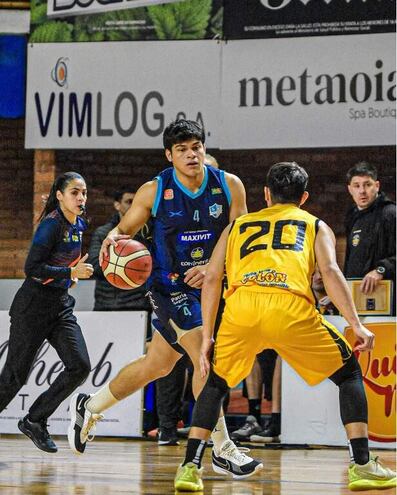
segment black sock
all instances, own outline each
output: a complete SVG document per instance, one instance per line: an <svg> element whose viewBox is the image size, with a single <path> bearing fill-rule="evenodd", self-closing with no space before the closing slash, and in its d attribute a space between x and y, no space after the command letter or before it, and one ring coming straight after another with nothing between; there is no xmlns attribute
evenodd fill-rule
<svg viewBox="0 0 397 495"><path fill-rule="evenodd" d="M271 424L274 429L280 434L281 430L281 413L272 413L271 416Z"/></svg>
<svg viewBox="0 0 397 495"><path fill-rule="evenodd" d="M261 424L261 399L250 399L248 400L249 406L249 415L253 415L256 419L259 424Z"/></svg>
<svg viewBox="0 0 397 495"><path fill-rule="evenodd" d="M366 464L369 460L369 455L368 438L356 438L349 440L349 446L351 461L357 464L361 465Z"/></svg>
<svg viewBox="0 0 397 495"><path fill-rule="evenodd" d="M202 459L204 454L207 441L193 438L189 438L187 443L186 454L185 459L182 465L184 465L190 462L197 465L200 469Z"/></svg>

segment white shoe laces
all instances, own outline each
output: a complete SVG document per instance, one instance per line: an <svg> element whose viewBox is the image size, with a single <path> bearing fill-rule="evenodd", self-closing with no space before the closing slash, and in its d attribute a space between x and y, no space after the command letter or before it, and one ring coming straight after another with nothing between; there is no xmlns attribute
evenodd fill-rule
<svg viewBox="0 0 397 495"><path fill-rule="evenodd" d="M224 446L223 445L220 454L221 456L227 458L232 459L241 465L242 464L248 463L253 460L244 453L250 450L247 448L238 448L232 441Z"/></svg>
<svg viewBox="0 0 397 495"><path fill-rule="evenodd" d="M83 436L85 436L87 440L85 441L90 442L94 441L96 428L96 423L104 419L104 415L103 414L95 413L91 413L86 426L83 430L82 432Z"/></svg>

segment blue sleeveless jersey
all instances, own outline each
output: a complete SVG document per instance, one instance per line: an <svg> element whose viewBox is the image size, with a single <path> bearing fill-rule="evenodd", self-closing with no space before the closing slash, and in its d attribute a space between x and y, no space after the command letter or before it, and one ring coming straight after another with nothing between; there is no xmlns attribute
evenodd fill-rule
<svg viewBox="0 0 397 495"><path fill-rule="evenodd" d="M231 196L223 171L205 165L203 183L197 192L193 193L184 186L178 179L173 167L166 169L155 178L158 182L156 198L152 209L153 225L153 237L151 249L153 260L153 269L149 284L170 292L188 289L187 285L183 283L184 273L191 267L208 263L216 243L225 227L229 224L229 215Z"/></svg>

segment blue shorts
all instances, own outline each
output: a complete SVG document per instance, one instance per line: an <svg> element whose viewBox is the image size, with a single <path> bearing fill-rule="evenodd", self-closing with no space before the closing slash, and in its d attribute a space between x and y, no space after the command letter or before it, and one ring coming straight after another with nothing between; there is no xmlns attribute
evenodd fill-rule
<svg viewBox="0 0 397 495"><path fill-rule="evenodd" d="M152 320L153 326L174 349L181 354L185 353L184 349L178 344L181 337L185 332L202 326L201 304L200 301L201 291L196 289L186 290L186 288L176 288L176 290L170 293L162 292L151 286L148 296L154 311L157 317ZM182 332L178 332L179 328Z"/></svg>

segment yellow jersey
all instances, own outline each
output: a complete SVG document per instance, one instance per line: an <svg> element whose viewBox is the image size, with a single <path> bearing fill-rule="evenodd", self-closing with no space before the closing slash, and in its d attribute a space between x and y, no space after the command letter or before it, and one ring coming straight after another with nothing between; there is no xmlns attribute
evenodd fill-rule
<svg viewBox="0 0 397 495"><path fill-rule="evenodd" d="M227 287L224 294L226 299L239 287L250 287L266 292L285 290L304 297L314 304L315 300L311 288L311 280L315 267L315 258L314 245L319 219L305 211L292 204L277 204L269 208L266 208L257 212L244 215L235 220L228 237L226 256Z"/></svg>

